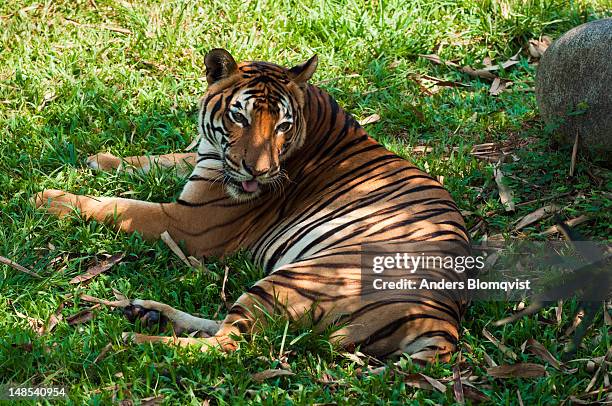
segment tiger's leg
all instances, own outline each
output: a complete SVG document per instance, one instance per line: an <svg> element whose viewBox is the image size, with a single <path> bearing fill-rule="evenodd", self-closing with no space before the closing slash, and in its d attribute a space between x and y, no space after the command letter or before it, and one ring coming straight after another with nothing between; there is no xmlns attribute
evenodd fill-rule
<svg viewBox="0 0 612 406"><path fill-rule="evenodd" d="M330 291L330 283L337 287L337 269L318 269L316 276L301 272L292 264L284 267L267 276L259 281L236 301L214 336L204 341L174 341L169 337L159 338L160 342L182 345L202 345L202 351L214 346L226 351L237 349L237 339L244 334L249 334L260 329L265 326L269 315L281 315L292 321L314 325L317 330L321 330L340 316L334 312L336 301L347 295L351 297L352 303L359 300L359 290L353 279L349 275L346 287ZM145 307L150 310L160 310L163 316L168 317L164 310L157 306ZM196 330L195 324L186 330ZM311 290L318 293L314 294L305 293ZM358 269L352 275L359 275ZM138 343L137 335L134 341ZM327 294L322 292L331 292Z"/></svg>
<svg viewBox="0 0 612 406"><path fill-rule="evenodd" d="M62 217L77 210L88 220L92 219L101 222L109 223L121 231L129 233L139 232L144 238L152 240L158 239L164 231L168 231L175 241L184 241L187 252L191 255L208 255L207 250L218 242L216 237L209 233L194 237L193 232L215 224L216 218L220 218L221 209L211 208L190 207L176 203L156 203L123 198L109 197L96 197L74 194L59 190L46 190L39 193L32 199L37 208L43 207L52 214ZM205 210L205 217L201 212L193 213L199 210Z"/></svg>
<svg viewBox="0 0 612 406"><path fill-rule="evenodd" d="M124 308L124 314L132 323L138 319L148 325L160 323L164 326L168 321L172 323L172 327L175 334L200 332L208 336L216 335L222 322L221 320L214 320L197 317L173 308L166 304L150 300L142 300L139 299L130 301L130 305Z"/></svg>
<svg viewBox="0 0 612 406"><path fill-rule="evenodd" d="M160 155L131 156L121 158L108 153L98 153L87 158L87 164L90 168L103 171L124 170L130 172L137 170L147 173L152 167L157 166L168 168L176 167L179 174L187 176L196 164L197 153L179 153Z"/></svg>
<svg viewBox="0 0 612 406"><path fill-rule="evenodd" d="M281 315L290 320L312 327L319 332L330 326L336 326L331 339L347 348L359 347L362 352L382 358L398 356L404 353L410 354L412 359L419 362L448 361L455 350L459 334L459 311L448 304L443 294L423 294L417 293L391 297L385 291L369 292L364 295L361 288L361 265L346 266L356 259L344 256L341 264L314 260L286 265L259 281L236 301L214 336L202 342L177 342L181 345L195 344L202 345L204 350L212 346L227 350L237 349L236 339L244 334L249 334L264 327L271 314ZM161 342L174 342L169 338L160 338ZM195 326L187 330L196 330Z"/></svg>
<svg viewBox="0 0 612 406"><path fill-rule="evenodd" d="M37 208L44 207L52 214L62 217L72 212L76 209L87 219L91 219L102 222L111 222L117 225L118 229L125 232L140 232L146 238L152 239L159 238L160 234L169 228L174 220L168 210L174 211L173 204L166 204L154 203L130 199L110 197L94 197L82 195L76 195L65 191L49 189L37 194L33 199Z"/></svg>

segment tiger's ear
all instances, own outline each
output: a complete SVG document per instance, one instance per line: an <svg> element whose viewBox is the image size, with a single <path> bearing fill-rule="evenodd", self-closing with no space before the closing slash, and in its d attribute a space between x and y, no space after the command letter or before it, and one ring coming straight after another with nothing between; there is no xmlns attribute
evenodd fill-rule
<svg viewBox="0 0 612 406"><path fill-rule="evenodd" d="M238 68L236 62L229 52L224 49L218 48L214 48L205 56L206 76L208 84L211 85L220 80L228 77L235 73Z"/></svg>
<svg viewBox="0 0 612 406"><path fill-rule="evenodd" d="M302 64L293 67L288 70L289 75L292 81L293 81L299 85L304 85L313 75L317 67L318 63L318 58L316 54L307 61Z"/></svg>

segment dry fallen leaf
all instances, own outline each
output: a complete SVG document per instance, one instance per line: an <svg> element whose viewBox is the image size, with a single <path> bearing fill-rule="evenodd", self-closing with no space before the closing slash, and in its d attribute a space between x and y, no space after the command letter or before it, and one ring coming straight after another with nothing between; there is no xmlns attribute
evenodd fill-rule
<svg viewBox="0 0 612 406"><path fill-rule="evenodd" d="M128 300L123 300L111 301L103 299L101 299L85 294L81 294L80 299L87 302L94 303L103 304L110 307L118 307L123 308L131 305L131 302Z"/></svg>
<svg viewBox="0 0 612 406"><path fill-rule="evenodd" d="M485 328L484 327L482 332L485 338L486 338L497 347L500 351L514 360L518 359L517 358L517 355L510 349L503 344L496 338Z"/></svg>
<svg viewBox="0 0 612 406"><path fill-rule="evenodd" d="M472 401L472 403L477 404L491 401L491 399L481 391L474 386L470 386L464 385L463 390L464 398L468 399Z"/></svg>
<svg viewBox="0 0 612 406"><path fill-rule="evenodd" d="M565 221L565 224L570 227L574 227L589 221L593 219L590 216L586 215L581 215L581 216ZM552 226L538 235L542 236L546 236L560 232L558 228L555 224L554 226Z"/></svg>
<svg viewBox="0 0 612 406"><path fill-rule="evenodd" d="M442 61L440 57L436 54L428 54L430 55L419 54L418 56L422 57L436 64L444 64L451 67L459 67L459 65L453 62L449 61Z"/></svg>
<svg viewBox="0 0 612 406"><path fill-rule="evenodd" d="M546 372L544 366L532 363L519 363L511 365L502 365L500 366L487 368L487 373L491 376L497 378L532 378L545 376Z"/></svg>
<svg viewBox="0 0 612 406"><path fill-rule="evenodd" d="M434 390L435 388L422 374L418 373L402 373L404 383L409 386L415 388L427 390ZM383 367L379 367L372 371L378 371L382 369L382 373L387 368Z"/></svg>
<svg viewBox="0 0 612 406"><path fill-rule="evenodd" d="M163 402L164 396L162 395L158 395L160 396L155 396L141 399L141 406L158 406L162 404Z"/></svg>
<svg viewBox="0 0 612 406"><path fill-rule="evenodd" d="M225 290L227 280L229 272L229 267L225 265L224 271L224 275L222 283L222 286L220 294L222 301L227 309L229 310L231 306L229 302L227 300Z"/></svg>
<svg viewBox="0 0 612 406"><path fill-rule="evenodd" d="M435 379L424 374L420 373L421 376L434 388L439 391L443 393L445 393L446 389L446 386L436 379Z"/></svg>
<svg viewBox="0 0 612 406"><path fill-rule="evenodd" d="M506 211L514 211L515 207L514 200L514 196L512 190L505 184L504 175L500 168L501 161L494 167L494 176L498 189L501 202L504 207Z"/></svg>
<svg viewBox="0 0 612 406"><path fill-rule="evenodd" d="M84 273L71 279L69 283L73 284L85 282L110 269L116 264L120 262L124 258L124 254L116 254L104 260L98 264L90 268Z"/></svg>
<svg viewBox="0 0 612 406"><path fill-rule="evenodd" d="M160 236L161 238L166 244L181 260L183 262L188 266L191 267L192 265L178 245L172 238L168 232L169 231L164 231Z"/></svg>
<svg viewBox="0 0 612 406"><path fill-rule="evenodd" d="M251 375L251 378L257 382L262 382L269 379L281 376L291 376L295 374L290 371L282 369L269 369Z"/></svg>
<svg viewBox="0 0 612 406"><path fill-rule="evenodd" d="M495 78L492 83L489 90L489 94L493 96L496 96L502 93L505 89L509 87L512 83L511 81L503 80L499 78Z"/></svg>
<svg viewBox="0 0 612 406"><path fill-rule="evenodd" d="M93 319L94 315L93 310L94 310L100 307L100 304L97 304L89 308L81 311L67 318L66 317L66 321L70 326L86 323Z"/></svg>
<svg viewBox="0 0 612 406"><path fill-rule="evenodd" d="M465 403L464 389L461 380L461 375L459 366L455 365L453 368L453 390L455 398L458 404L463 405Z"/></svg>
<svg viewBox="0 0 612 406"><path fill-rule="evenodd" d="M541 39L535 39L529 40L528 51L531 57L538 59L542 57L544 53L550 45L552 43L552 39L548 36L541 36Z"/></svg>
<svg viewBox="0 0 612 406"><path fill-rule="evenodd" d="M34 277L41 278L41 276L34 272L11 260L5 257L1 256L0 257L0 263L7 265L14 269Z"/></svg>
<svg viewBox="0 0 612 406"><path fill-rule="evenodd" d="M469 88L472 86L471 85L455 81L443 79L427 75L420 75L420 78L431 81L437 86L446 87L450 87Z"/></svg>
<svg viewBox="0 0 612 406"><path fill-rule="evenodd" d="M459 70L464 73L468 74L470 76L477 78L485 79L490 80L494 80L499 77L496 76L496 75L485 69L474 69L468 66L464 66L466 67L461 67Z"/></svg>
<svg viewBox="0 0 612 406"><path fill-rule="evenodd" d="M362 360L355 354L347 352L343 352L345 353L341 353L340 355L349 360L356 363L357 365L361 366L365 365L364 361Z"/></svg>
<svg viewBox="0 0 612 406"><path fill-rule="evenodd" d="M493 359L485 352L483 352L483 358L484 358L486 363L491 367L493 367L497 366L497 365Z"/></svg>
<svg viewBox="0 0 612 406"><path fill-rule="evenodd" d="M201 139L201 135L198 135L198 136L194 138L190 144L183 150L185 151L191 151L199 143Z"/></svg>
<svg viewBox="0 0 612 406"><path fill-rule="evenodd" d="M552 355L542 344L533 338L529 338L527 341L527 347L531 353L537 356L543 360L547 362L557 370L563 370L562 364L555 358Z"/></svg>
<svg viewBox="0 0 612 406"><path fill-rule="evenodd" d="M381 118L378 114L375 113L367 117L360 121L359 122L360 125L363 126L374 123L378 122Z"/></svg>
<svg viewBox="0 0 612 406"><path fill-rule="evenodd" d="M523 400L522 399L521 394L519 389L517 389L517 397L519 405L520 406L524 406Z"/></svg>
<svg viewBox="0 0 612 406"><path fill-rule="evenodd" d="M109 342L101 351L98 355L93 362L95 364L100 361L104 359L108 353L112 348L112 343Z"/></svg>
<svg viewBox="0 0 612 406"><path fill-rule="evenodd" d="M55 312L51 314L45 326L44 326L37 332L41 335L52 332L52 331L61 320L62 322L63 318L62 311L64 307L64 301L58 307Z"/></svg>
<svg viewBox="0 0 612 406"><path fill-rule="evenodd" d="M561 207L555 204L551 204L540 208L528 214L519 220L517 224L514 228L514 231L517 231L534 223L544 218L561 210Z"/></svg>
<svg viewBox="0 0 612 406"><path fill-rule="evenodd" d="M122 300L128 300L128 297L118 290L114 288L112 288L113 293L116 299L121 301Z"/></svg>

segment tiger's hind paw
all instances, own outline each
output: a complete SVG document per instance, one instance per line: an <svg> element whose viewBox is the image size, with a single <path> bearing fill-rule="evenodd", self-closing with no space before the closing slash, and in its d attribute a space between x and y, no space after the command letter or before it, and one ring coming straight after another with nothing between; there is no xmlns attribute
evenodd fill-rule
<svg viewBox="0 0 612 406"><path fill-rule="evenodd" d="M150 328L156 328L163 329L171 324L175 334L179 335L185 333L195 333L195 336L202 337L209 337L215 335L221 325L221 321L210 320L193 316L189 314L173 308L166 304L150 300L144 300L136 299L131 301L131 305L123 309L124 314L130 322L140 321L141 325Z"/></svg>

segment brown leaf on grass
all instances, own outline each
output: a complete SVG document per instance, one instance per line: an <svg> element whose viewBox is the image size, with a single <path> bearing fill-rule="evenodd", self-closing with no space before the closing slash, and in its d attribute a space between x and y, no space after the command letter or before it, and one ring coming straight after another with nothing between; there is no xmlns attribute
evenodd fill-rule
<svg viewBox="0 0 612 406"><path fill-rule="evenodd" d="M535 39L529 40L528 51L531 57L538 59L542 57L544 53L550 45L552 41L551 37L545 35L539 39Z"/></svg>
<svg viewBox="0 0 612 406"><path fill-rule="evenodd" d="M430 54L428 55L422 54L417 55L432 62L436 64L443 64L452 67L459 67L459 65L451 61L443 61L438 54Z"/></svg>
<svg viewBox="0 0 612 406"><path fill-rule="evenodd" d="M37 278L41 278L41 276L36 273L13 261L5 257L1 256L0 257L0 263L4 264L16 270L29 275Z"/></svg>
<svg viewBox="0 0 612 406"><path fill-rule="evenodd" d="M465 402L464 389L461 380L461 375L459 365L454 365L453 370L453 390L454 396L458 404L462 405L466 403Z"/></svg>
<svg viewBox="0 0 612 406"><path fill-rule="evenodd" d="M520 406L524 406L524 404L522 399L521 394L519 389L517 389L517 396L518 402Z"/></svg>
<svg viewBox="0 0 612 406"><path fill-rule="evenodd" d="M435 379L424 374L420 373L419 375L420 375L434 388L444 394L446 390L446 386L436 379Z"/></svg>
<svg viewBox="0 0 612 406"><path fill-rule="evenodd" d="M158 396L149 397L141 399L141 406L158 406L162 404L164 398L163 394Z"/></svg>
<svg viewBox="0 0 612 406"><path fill-rule="evenodd" d="M489 94L493 96L496 96L500 94L512 84L512 82L498 78L495 78L492 83L489 89Z"/></svg>
<svg viewBox="0 0 612 406"><path fill-rule="evenodd" d="M463 390L464 398L471 400L474 404L478 404L491 401L491 399L481 391L474 386L470 386L464 385Z"/></svg>
<svg viewBox="0 0 612 406"><path fill-rule="evenodd" d="M225 289L228 276L229 272L229 267L225 265L224 271L224 275L222 283L222 287L221 290L220 295L225 307L229 310L230 309L230 305L227 300L226 298Z"/></svg>
<svg viewBox="0 0 612 406"><path fill-rule="evenodd" d="M597 379L601 372L607 377L607 363L605 362L612 360L612 347L609 347L607 352L605 356L603 357L599 363L599 366L585 390L584 394L588 394L591 389L596 385ZM603 386L611 389L608 384Z"/></svg>
<svg viewBox="0 0 612 406"><path fill-rule="evenodd" d="M410 387L427 390L431 390L432 391L436 389L422 374L418 373L400 373L403 377L403 382ZM385 371L387 369L384 367L379 367L372 371L377 371L381 369L383 370L379 374ZM443 386L439 381L438 383Z"/></svg>
<svg viewBox="0 0 612 406"><path fill-rule="evenodd" d="M131 305L130 301L128 300L123 300L111 301L103 299L101 299L85 294L81 294L80 299L87 302L94 303L102 304L111 307L118 307L123 308Z"/></svg>
<svg viewBox="0 0 612 406"><path fill-rule="evenodd" d="M595 371L595 373L587 386L584 392L587 393L594 387L597 381L597 379L602 369L603 363L602 363L599 368Z"/></svg>
<svg viewBox="0 0 612 406"><path fill-rule="evenodd" d="M485 338L486 338L499 349L503 353L514 360L518 359L517 358L517 355L511 349L507 347L503 344L496 338L485 328L484 327L482 332Z"/></svg>
<svg viewBox="0 0 612 406"><path fill-rule="evenodd" d="M201 139L201 135L197 135L192 141L184 150L185 151L190 151L198 145Z"/></svg>
<svg viewBox="0 0 612 406"><path fill-rule="evenodd" d="M201 271L205 272L208 276L213 278L218 281L218 276L207 268L205 264L202 262L204 261L193 256L188 256L187 259L191 266L192 267L200 271Z"/></svg>
<svg viewBox="0 0 612 406"><path fill-rule="evenodd" d="M65 319L67 323L72 326L89 322L91 320L95 317L93 311L94 310L100 307L100 304L97 304L87 309L85 309Z"/></svg>
<svg viewBox="0 0 612 406"><path fill-rule="evenodd" d="M15 310L15 314L20 318L25 319L27 320L30 327L33 331L37 333L43 329L44 323L42 320L28 316L20 312Z"/></svg>
<svg viewBox="0 0 612 406"><path fill-rule="evenodd" d="M62 311L64 307L64 301L58 307L55 312L50 315L46 325L39 329L38 334L41 335L52 332L57 325L63 318Z"/></svg>
<svg viewBox="0 0 612 406"><path fill-rule="evenodd" d="M341 353L340 355L349 360L355 363L360 366L364 366L365 364L363 360L359 358L359 356L353 353L347 352L343 352L345 353Z"/></svg>
<svg viewBox="0 0 612 406"><path fill-rule="evenodd" d="M511 365L502 365L500 366L487 368L487 373L493 377L498 378L533 378L545 376L546 372L544 366L532 363L519 363Z"/></svg>
<svg viewBox="0 0 612 406"><path fill-rule="evenodd" d="M93 362L95 364L104 359L108 353L112 348L112 343L109 342L100 352Z"/></svg>
<svg viewBox="0 0 612 406"><path fill-rule="evenodd" d="M118 290L114 288L112 288L113 293L116 299L120 301L123 300L128 300L128 297Z"/></svg>
<svg viewBox="0 0 612 406"><path fill-rule="evenodd" d="M483 352L483 358L484 358L486 363L491 367L493 367L497 366L496 362L485 352Z"/></svg>
<svg viewBox="0 0 612 406"><path fill-rule="evenodd" d="M162 240L187 266L191 267L192 265L188 259L175 241L173 240L168 231L164 231L160 236Z"/></svg>
<svg viewBox="0 0 612 406"><path fill-rule="evenodd" d="M515 207L514 200L514 196L512 190L505 184L505 180L504 175L500 168L501 162L498 162L494 169L494 178L497 185L501 202L504 207L506 211L514 211Z"/></svg>
<svg viewBox="0 0 612 406"><path fill-rule="evenodd" d="M447 87L471 88L471 85L455 81L443 79L427 75L420 75L420 77L426 80L432 81L436 86Z"/></svg>
<svg viewBox="0 0 612 406"><path fill-rule="evenodd" d="M581 215L581 216L565 221L565 224L570 227L574 227L589 221L593 219L590 216L586 215ZM539 234L541 236L546 236L560 232L556 225L554 225Z"/></svg>
<svg viewBox="0 0 612 406"><path fill-rule="evenodd" d="M91 267L84 273L73 278L68 283L75 284L85 282L90 280L98 275L111 269L114 265L118 263L124 258L124 253L119 253L121 254L116 254L102 261L98 264Z"/></svg>
<svg viewBox="0 0 612 406"><path fill-rule="evenodd" d="M375 113L367 117L360 121L359 122L360 125L363 126L370 124L372 124L377 122L382 118L377 114Z"/></svg>
<svg viewBox="0 0 612 406"><path fill-rule="evenodd" d="M555 204L552 204L539 208L520 219L514 228L514 231L517 231L532 224L537 222L542 219L561 210L561 207Z"/></svg>
<svg viewBox="0 0 612 406"><path fill-rule="evenodd" d="M460 71L473 77L478 78L490 80L494 80L499 78L494 74L489 71L491 70L483 69L474 69L468 66L464 66L464 67L459 68Z"/></svg>
<svg viewBox="0 0 612 406"><path fill-rule="evenodd" d="M292 376L295 374L290 371L282 369L268 369L261 372L256 373L251 375L251 378L257 382L262 382L268 379L283 376Z"/></svg>
<svg viewBox="0 0 612 406"><path fill-rule="evenodd" d="M509 68L519 63L519 56L521 51L519 51L509 59L508 60L496 65L492 65L490 59L488 65L486 59L482 62L485 66L486 67L482 69L490 72L499 70L504 69L504 70Z"/></svg>
<svg viewBox="0 0 612 406"><path fill-rule="evenodd" d="M560 371L564 369L560 361L553 357L551 353L539 342L532 338L527 339L527 347L531 353L537 356L543 360L547 362L556 369Z"/></svg>

